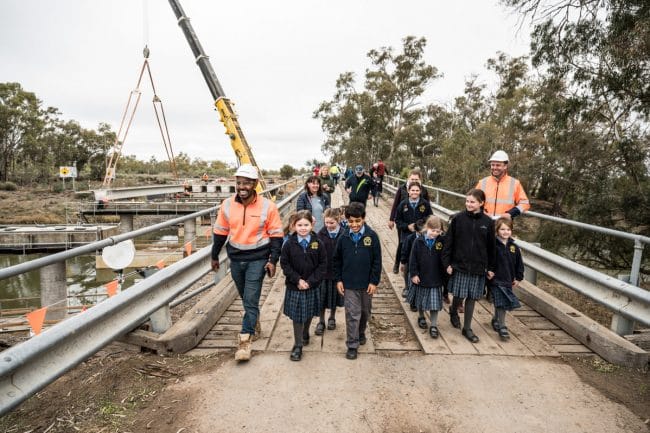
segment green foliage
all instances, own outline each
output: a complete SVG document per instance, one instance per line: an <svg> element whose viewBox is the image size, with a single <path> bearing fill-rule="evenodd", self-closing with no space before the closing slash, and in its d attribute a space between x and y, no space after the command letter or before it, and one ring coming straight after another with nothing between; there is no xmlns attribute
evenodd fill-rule
<svg viewBox="0 0 650 433"><path fill-rule="evenodd" d="M16 191L18 188L16 184L12 182L6 181L8 182L0 182L0 190L5 191Z"/></svg>
<svg viewBox="0 0 650 433"><path fill-rule="evenodd" d="M532 63L539 68L531 72L528 57L512 57L500 52L486 62L487 71L496 75L499 85L491 93L477 76L468 78L463 94L456 97L451 106L427 105L421 100L425 89L439 76L436 69L422 62L425 40L412 37L404 39L403 53L395 54L391 47L371 51L364 89L358 90L352 73L339 75L333 100L322 102L314 114L326 135L322 148L335 159L349 164L368 163L381 156L393 172L405 174L412 167L421 167L427 179L444 188L461 192L473 187L479 179L489 174L487 159L494 150L503 149L510 155L508 172L521 180L533 202L533 209L623 231L650 235L650 138L648 119L650 112L650 70L647 66L650 55L650 8L637 1L580 2L581 15L570 13L555 20L553 8L539 10L545 17L533 33ZM592 266L614 269L630 269L631 243L614 241L555 224L543 224L536 239L555 251L566 252ZM507 0L506 4L532 14L544 0ZM570 8L567 0L556 4L561 11ZM647 257L641 272L649 273ZM625 40L626 46L616 45Z"/></svg>
<svg viewBox="0 0 650 433"><path fill-rule="evenodd" d="M284 179L288 179L292 177L296 173L296 169L293 167L287 164L285 164L280 168L279 173L280 171L280 176Z"/></svg>
<svg viewBox="0 0 650 433"><path fill-rule="evenodd" d="M428 85L440 76L437 69L423 61L426 39L409 36L403 39L402 52L396 54L391 46L369 51L367 55L371 62L371 67L366 70L364 90L357 90L354 75L350 72L341 73L336 83L336 91L332 100L322 102L312 116L321 121L321 127L327 135L321 149L334 160L349 165L360 164L368 165L380 158L391 163L391 168L397 172L415 162L417 152L429 143L426 133L427 108L421 107L421 97Z"/></svg>

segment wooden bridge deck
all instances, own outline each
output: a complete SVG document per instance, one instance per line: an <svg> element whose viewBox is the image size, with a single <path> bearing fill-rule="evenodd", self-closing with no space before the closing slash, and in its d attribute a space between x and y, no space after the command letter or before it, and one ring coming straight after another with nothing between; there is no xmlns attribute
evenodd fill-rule
<svg viewBox="0 0 650 433"><path fill-rule="evenodd" d="M400 296L404 285L403 277L392 273L397 237L395 232L388 229L387 224L391 201L381 200L377 208L369 202L366 219L368 224L377 231L381 240L384 270L378 293L373 300L372 318L369 324L368 343L360 348L360 353L375 353L389 356L407 353L415 353L449 355L484 355L556 357L567 354L591 354L590 350L544 317L526 305L507 316L507 323L511 336L509 341L503 342L491 328L492 306L483 300L477 304L472 328L480 340L476 345L468 341L450 324L447 305L438 317L439 339L430 338L427 331L417 327L417 313L412 312ZM261 314L262 336L252 344L255 351L290 352L294 343L291 320L282 314L282 304L284 296L284 278L280 269L274 279L265 279L261 299ZM243 307L240 298L234 301L212 329L190 354L204 354L212 352L231 351L236 347L236 337L240 329ZM312 335L317 319L312 322L311 343L303 349L307 352L317 351L345 354L345 317L343 307L336 311L337 328L332 331L326 330L323 336ZM337 206L344 203L340 185L332 196L333 204Z"/></svg>

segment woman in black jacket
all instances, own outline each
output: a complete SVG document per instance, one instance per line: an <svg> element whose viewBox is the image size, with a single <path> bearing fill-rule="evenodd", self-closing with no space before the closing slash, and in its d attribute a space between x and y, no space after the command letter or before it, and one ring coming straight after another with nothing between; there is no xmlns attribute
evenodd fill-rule
<svg viewBox="0 0 650 433"><path fill-rule="evenodd" d="M482 297L486 278L490 279L494 276L495 262L495 236L493 219L483 213L483 205L485 201L485 193L478 189L471 189L466 196L466 210L458 213L452 217L449 228L445 238L442 260L447 273L451 276L448 289L455 296L450 311L451 324L456 328L460 328L460 320L458 314L458 308L466 297L465 312L462 334L473 343L479 342L479 338L472 332L471 325L475 301Z"/></svg>
<svg viewBox="0 0 650 433"><path fill-rule="evenodd" d="M296 210L298 211L305 210L310 211L314 220L314 227L313 228L316 233L321 230L324 224L323 214L326 209L330 208L330 200L329 195L324 193L322 189L322 182L320 176L311 176L305 181L304 192L299 195L296 204Z"/></svg>

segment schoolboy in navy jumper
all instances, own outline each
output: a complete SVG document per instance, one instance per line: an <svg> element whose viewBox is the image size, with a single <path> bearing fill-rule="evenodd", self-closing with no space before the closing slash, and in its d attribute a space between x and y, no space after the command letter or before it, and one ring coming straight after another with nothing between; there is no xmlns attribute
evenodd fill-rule
<svg viewBox="0 0 650 433"><path fill-rule="evenodd" d="M418 326L422 329L427 329L427 324L424 315L425 310L430 311L430 322L429 333L432 338L438 338L439 334L437 323L438 312L442 309L442 297L445 272L442 263L443 239L441 235L442 231L442 223L439 217L430 215L425 224L421 236L415 239L411 253L411 257L409 261L409 270L412 286L407 299L411 304L415 304L419 313Z"/></svg>
<svg viewBox="0 0 650 433"><path fill-rule="evenodd" d="M422 186L417 182L412 182L408 187L408 197L401 202L397 208L396 212L395 223L400 232L399 241L402 245L409 235L416 231L415 224L417 220L425 221L428 216L432 215L432 212L429 201L421 198L421 194ZM408 268L403 274L406 290L409 286L408 273Z"/></svg>
<svg viewBox="0 0 650 433"><path fill-rule="evenodd" d="M336 326L335 316L337 307L344 307L343 298L338 292L334 278L333 265L333 257L338 239L343 231L340 225L341 213L339 209L335 208L330 208L325 211L324 216L324 226L317 235L324 246L327 254L327 270L320 287L321 308L320 319L315 330L315 335L323 335L325 328L325 310L329 309L330 313L327 325L327 330L334 330Z"/></svg>
<svg viewBox="0 0 650 433"><path fill-rule="evenodd" d="M482 297L486 278L490 279L494 276L495 260L495 242L494 221L483 212L483 205L485 201L485 193L478 189L472 189L466 195L466 210L453 215L445 239L442 258L443 265L450 276L448 289L454 297L450 310L450 318L453 327L460 328L460 320L458 314L458 307L466 298L462 335L474 344L480 340L473 332L471 326L475 301Z"/></svg>
<svg viewBox="0 0 650 433"><path fill-rule="evenodd" d="M510 338L505 322L506 311L510 311L521 307L518 299L512 289L518 285L524 278L524 266L520 249L511 238L513 225L512 220L505 218L499 218L495 224L496 235L497 239L496 246L496 261L494 277L488 281L488 286L492 292L495 311L492 321L492 327L498 333L502 340L506 340Z"/></svg>
<svg viewBox="0 0 650 433"><path fill-rule="evenodd" d="M357 359L358 346L366 343L365 331L370 317L372 296L376 293L381 275L381 248L378 236L365 222L365 206L360 203L352 202L346 209L345 213L348 223L348 227L338 239L334 256L334 271L339 293L344 296L344 301L346 313L346 344L348 348L345 358L352 359Z"/></svg>
<svg viewBox="0 0 650 433"><path fill-rule="evenodd" d="M283 312L293 321L294 338L295 342L290 357L291 361L301 361L303 346L309 344L309 328L313 317L320 314L320 293L319 286L326 272L327 260L325 248L312 230L312 214L308 211L298 211L294 225L295 231L283 246L280 259L280 263L285 276L285 283L286 287Z"/></svg>

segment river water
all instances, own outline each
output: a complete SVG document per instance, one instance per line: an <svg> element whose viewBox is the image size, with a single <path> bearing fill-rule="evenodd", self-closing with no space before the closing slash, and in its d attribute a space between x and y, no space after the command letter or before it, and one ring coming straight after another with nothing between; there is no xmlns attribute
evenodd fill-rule
<svg viewBox="0 0 650 433"><path fill-rule="evenodd" d="M72 306L93 304L105 298L106 291L104 284L116 278L118 274L114 271L109 269L96 269L96 260L95 255L86 255L72 258L66 261L66 274L69 300L68 305ZM8 279L0 280L0 309L5 310L9 309L36 308L40 307L40 278L39 271L35 270ZM0 269L26 262L44 256L44 254L29 254L25 255L13 254L0 254ZM178 238L175 229L158 232L149 239L138 238L138 241L144 240L147 244L178 244ZM123 290L131 286L142 278L135 269L127 268L124 272L124 280L121 286ZM98 293L102 296L94 296Z"/></svg>

